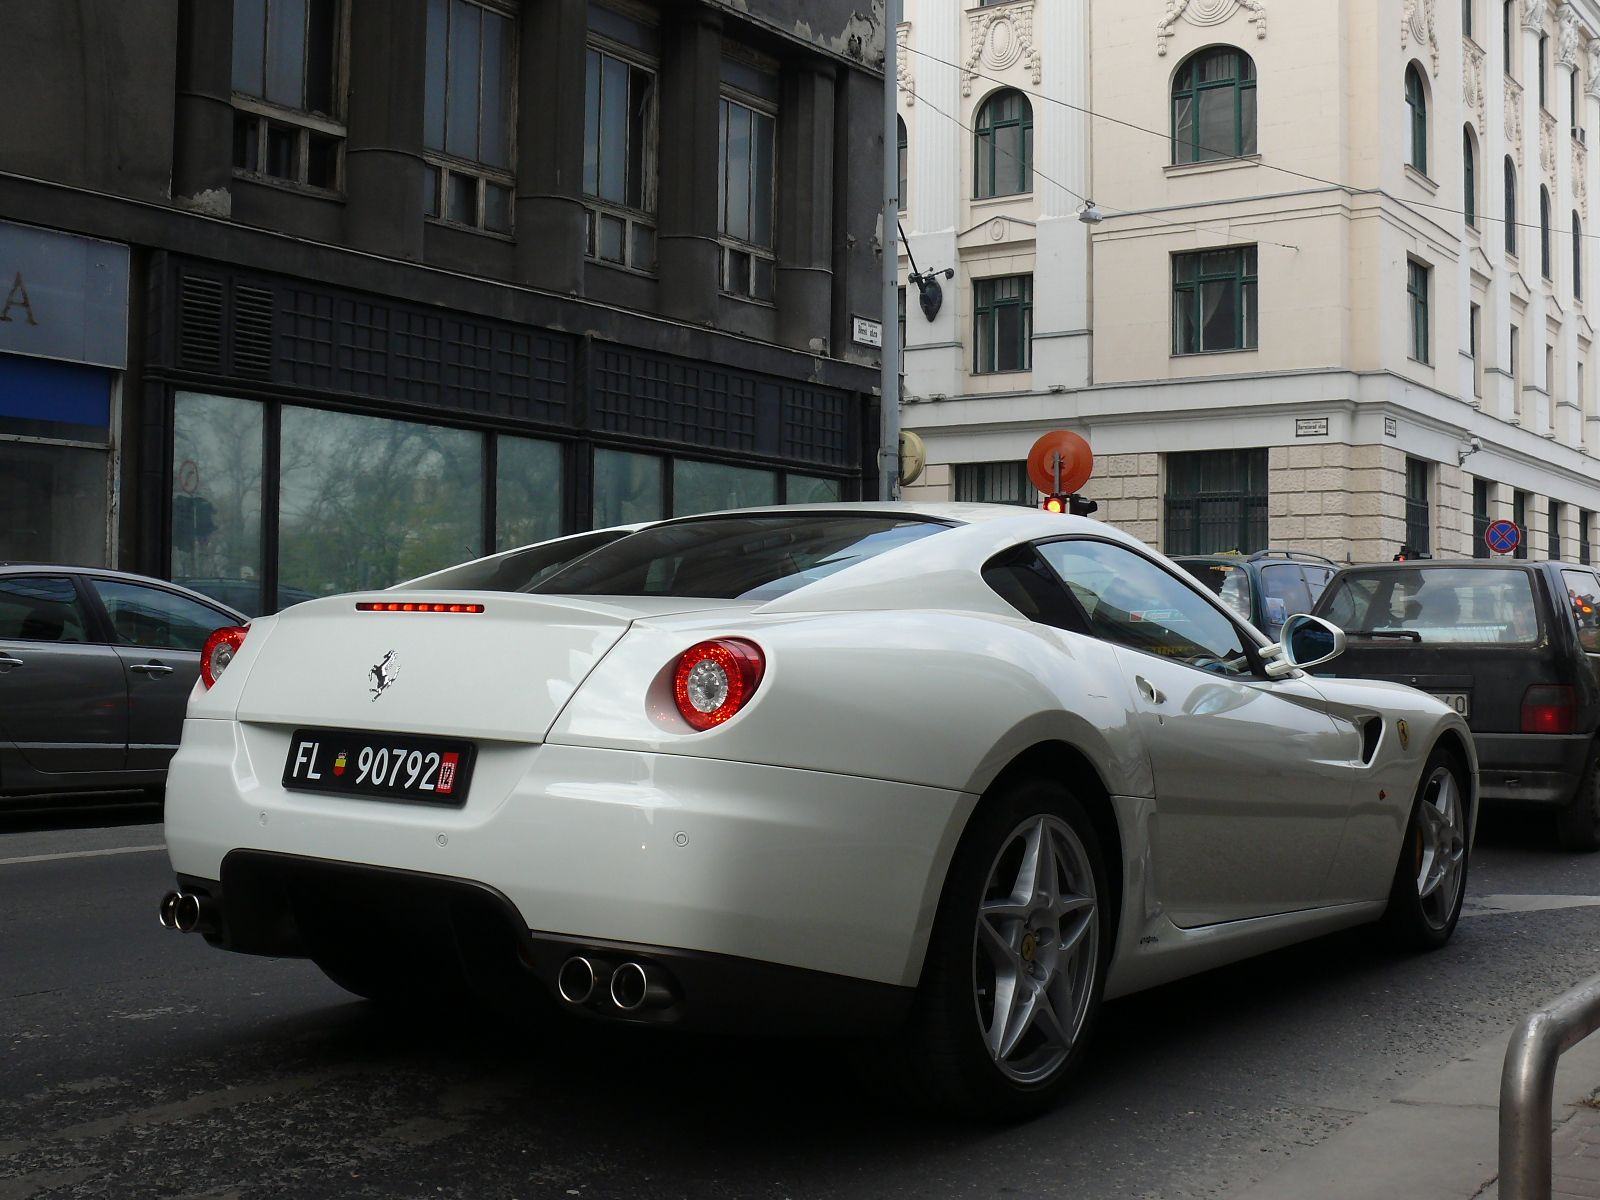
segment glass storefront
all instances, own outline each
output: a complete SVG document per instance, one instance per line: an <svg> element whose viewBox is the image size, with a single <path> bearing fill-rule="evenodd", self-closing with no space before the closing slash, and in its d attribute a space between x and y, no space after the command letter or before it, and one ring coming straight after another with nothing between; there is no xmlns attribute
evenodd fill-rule
<svg viewBox="0 0 1600 1200"><path fill-rule="evenodd" d="M561 534L561 498L563 494L562 450L556 443L502 435L497 439L496 485L496 549L506 549L555 537Z"/></svg>
<svg viewBox="0 0 1600 1200"><path fill-rule="evenodd" d="M27 561L89 566L107 565L109 451L104 449L0 440L0 514L0 561Z"/></svg>
<svg viewBox="0 0 1600 1200"><path fill-rule="evenodd" d="M674 464L674 516L682 516L724 509L777 504L777 474L773 471L678 459Z"/></svg>
<svg viewBox="0 0 1600 1200"><path fill-rule="evenodd" d="M260 592L263 561L262 515L263 409L257 402L179 391L174 400L173 477L171 483L172 527L171 579L254 616L263 611Z"/></svg>
<svg viewBox="0 0 1600 1200"><path fill-rule="evenodd" d="M594 527L599 528L659 519L664 515L663 496L663 460L657 456L602 449L596 449L594 465Z"/></svg>

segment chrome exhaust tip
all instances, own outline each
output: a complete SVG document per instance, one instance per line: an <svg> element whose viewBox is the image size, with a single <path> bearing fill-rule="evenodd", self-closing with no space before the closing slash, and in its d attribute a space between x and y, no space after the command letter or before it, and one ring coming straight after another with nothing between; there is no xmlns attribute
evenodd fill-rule
<svg viewBox="0 0 1600 1200"><path fill-rule="evenodd" d="M626 962L617 967L611 976L609 991L613 1004L622 1012L633 1012L645 1007L654 1008L665 1007L673 1002L674 997L665 975L656 968L633 962Z"/></svg>
<svg viewBox="0 0 1600 1200"><path fill-rule="evenodd" d="M162 928L172 929L176 928L175 910L181 894L174 891L166 894L159 903L159 918Z"/></svg>
<svg viewBox="0 0 1600 1200"><path fill-rule="evenodd" d="M207 898L189 893L177 893L173 906L173 917L174 927L182 932L194 932L200 929L203 923L209 921L213 910L212 902Z"/></svg>
<svg viewBox="0 0 1600 1200"><path fill-rule="evenodd" d="M599 975L593 962L584 956L576 955L567 959L561 966L557 980L558 992L564 1001L572 1005L583 1005L590 1000L599 981Z"/></svg>

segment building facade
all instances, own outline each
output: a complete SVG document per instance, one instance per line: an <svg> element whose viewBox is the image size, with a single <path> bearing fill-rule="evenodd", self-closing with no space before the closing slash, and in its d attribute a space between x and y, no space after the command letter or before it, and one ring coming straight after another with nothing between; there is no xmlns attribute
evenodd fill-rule
<svg viewBox="0 0 1600 1200"><path fill-rule="evenodd" d="M1100 465L1086 489L1106 517L1173 553L1289 546L1360 561L1399 553L1488 554L1482 531L1491 519L1513 519L1524 532L1519 554L1589 560L1600 506L1600 429L1590 359L1596 254L1588 198L1599 184L1587 145L1600 131L1600 8L1588 0L1345 0L1338 4L1288 5L1265 0L1153 1L1075 9L1089 45L1093 142L1087 184L1104 219L1090 227L1091 371L1087 386L1051 396L1035 387L994 407L971 385L910 407L905 420L928 438L930 461L997 464L1020 461L1037 433L1060 425L1088 435Z"/></svg>
<svg viewBox="0 0 1600 1200"><path fill-rule="evenodd" d="M878 317L882 27L847 4L513 0L224 0L60 6L0 0L21 107L0 131L0 272L9 288L0 322L0 513L0 558L109 563L183 581L253 613L332 590L385 585L477 554L601 525L743 504L857 497L875 480L877 350L851 342L853 317Z"/></svg>

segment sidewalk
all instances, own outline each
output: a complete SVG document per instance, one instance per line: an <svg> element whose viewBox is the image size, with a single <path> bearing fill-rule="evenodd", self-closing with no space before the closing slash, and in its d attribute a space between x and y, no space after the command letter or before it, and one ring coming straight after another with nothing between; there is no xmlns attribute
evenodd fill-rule
<svg viewBox="0 0 1600 1200"><path fill-rule="evenodd" d="M1289 1165L1232 1200L1497 1200L1499 1087L1506 1046L1513 1029L1509 1028L1461 1060L1453 1061L1392 1100L1363 1115L1339 1133L1296 1157ZM1554 1094L1553 1200L1600 1200L1600 1110L1592 1100L1600 1086L1600 1036L1599 1032L1561 1056Z"/></svg>

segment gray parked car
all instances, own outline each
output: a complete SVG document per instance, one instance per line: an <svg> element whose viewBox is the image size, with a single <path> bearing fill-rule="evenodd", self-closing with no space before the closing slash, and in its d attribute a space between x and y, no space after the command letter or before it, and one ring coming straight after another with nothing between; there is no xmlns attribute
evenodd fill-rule
<svg viewBox="0 0 1600 1200"><path fill-rule="evenodd" d="M120 788L160 789L180 736L188 696L198 674L201 647L214 629L246 623L244 615L185 588L151 578L102 569L32 564L0 564L0 795Z"/></svg>

